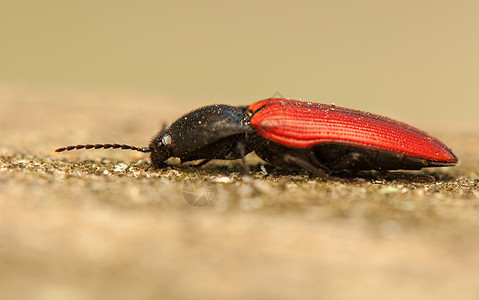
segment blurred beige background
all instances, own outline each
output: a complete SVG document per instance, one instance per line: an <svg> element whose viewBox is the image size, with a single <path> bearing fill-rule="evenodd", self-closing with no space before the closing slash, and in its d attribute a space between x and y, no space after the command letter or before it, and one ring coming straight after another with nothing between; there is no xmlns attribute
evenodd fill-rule
<svg viewBox="0 0 479 300"><path fill-rule="evenodd" d="M476 131L479 93L478 81L479 67L479 1L310 1L283 2L273 1L123 1L96 1L24 0L20 1L4 1L0 5L0 81L15 84L62 86L84 89L104 89L118 91L138 91L187 99L182 108L211 103L247 104L278 92L285 96L358 108L384 114L407 121L424 119L441 125L446 117L462 130Z"/></svg>

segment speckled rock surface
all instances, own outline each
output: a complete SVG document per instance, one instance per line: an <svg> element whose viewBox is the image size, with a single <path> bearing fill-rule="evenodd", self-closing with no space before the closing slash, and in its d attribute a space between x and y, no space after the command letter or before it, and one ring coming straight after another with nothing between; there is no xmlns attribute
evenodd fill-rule
<svg viewBox="0 0 479 300"><path fill-rule="evenodd" d="M432 133L448 144L461 159L461 165L453 168L429 169L418 173L437 176L437 183L402 180L386 181L370 173L348 183L326 182L301 173L275 169L250 155L251 176L242 176L240 162L213 162L198 170L177 165L158 171L145 171L149 158L140 153L111 150L55 154L52 149L68 144L91 142L117 142L145 146L163 121L170 121L189 109L175 107L173 99L160 99L144 96L138 100L136 96L51 90L1 86L2 107L0 162L0 298L21 297L43 299L141 298L228 299L266 298L405 299L477 299L479 290L479 134L451 131L442 137L440 129Z"/></svg>

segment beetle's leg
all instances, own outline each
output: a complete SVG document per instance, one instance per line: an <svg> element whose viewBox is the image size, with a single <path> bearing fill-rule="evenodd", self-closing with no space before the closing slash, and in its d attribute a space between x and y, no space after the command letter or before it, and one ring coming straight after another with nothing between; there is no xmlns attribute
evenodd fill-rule
<svg viewBox="0 0 479 300"><path fill-rule="evenodd" d="M430 175L416 174L404 172L391 172L388 170L382 168L369 160L370 161L368 161L372 169L376 170L378 173L382 175L384 179L389 180L399 179L410 180L422 181L429 182L436 182L435 177Z"/></svg>
<svg viewBox="0 0 479 300"><path fill-rule="evenodd" d="M336 180L336 178L331 177L330 175L323 170L317 168L308 162L300 158L293 156L289 154L285 154L284 157L285 162L289 163L290 164L294 164L300 167L321 178L326 179L331 179Z"/></svg>
<svg viewBox="0 0 479 300"><path fill-rule="evenodd" d="M435 177L430 175L417 174L401 172L391 172L387 170L379 168L377 168L377 171L382 175L383 175L386 180L403 179L411 180L415 180L435 183L436 181Z"/></svg>
<svg viewBox="0 0 479 300"><path fill-rule="evenodd" d="M390 174L391 173L387 170L383 169L379 167L377 167L376 170L377 171L382 175L385 177L388 177Z"/></svg>
<svg viewBox="0 0 479 300"><path fill-rule="evenodd" d="M237 149L241 157L242 163L243 163L243 167L245 174L249 174L250 173L249 166L248 166L245 158L246 154L245 144L243 142L239 141L237 144Z"/></svg>
<svg viewBox="0 0 479 300"><path fill-rule="evenodd" d="M418 174L399 172L388 172L385 176L387 180L402 179L407 180L411 180L429 182L435 183L436 181L435 177L430 175Z"/></svg>
<svg viewBox="0 0 479 300"><path fill-rule="evenodd" d="M337 160L334 165L334 169L342 169L346 170L351 169L357 171L354 168L357 162L361 161L366 163L369 170L374 170L379 173L381 178L388 178L390 172L387 170L380 167L375 161L376 157L374 156L363 155L363 154L356 152L351 152Z"/></svg>
<svg viewBox="0 0 479 300"><path fill-rule="evenodd" d="M356 152L352 152L342 156L335 161L334 162L330 162L329 166L334 166L333 169L335 170L339 170L354 169L354 165L356 165L358 161L362 160L366 161L369 166L373 169L377 169L376 164L373 163L369 157L360 154Z"/></svg>
<svg viewBox="0 0 479 300"><path fill-rule="evenodd" d="M194 168L200 168L212 160L209 159L205 159L200 162L194 165L191 166Z"/></svg>

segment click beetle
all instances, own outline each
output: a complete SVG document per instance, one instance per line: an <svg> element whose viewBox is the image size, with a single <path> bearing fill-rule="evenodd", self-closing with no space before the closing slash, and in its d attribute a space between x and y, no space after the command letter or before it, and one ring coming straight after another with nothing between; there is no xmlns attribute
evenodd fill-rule
<svg viewBox="0 0 479 300"><path fill-rule="evenodd" d="M245 155L253 151L262 159L276 166L294 166L299 167L321 177L327 177L331 171L350 170L375 170L385 174L390 170L418 170L425 167L453 166L458 163L456 156L440 141L424 132L404 123L367 112L329 105L278 98L261 100L249 106L211 105L197 109L183 116L166 128L162 129L152 140L149 146L141 148L127 145L113 144L80 145L57 148L56 152L77 149L102 149L114 148L129 149L149 153L153 168L163 168L170 157L180 158L181 162L203 160L199 166L215 159L229 160L242 159L246 171Z"/></svg>

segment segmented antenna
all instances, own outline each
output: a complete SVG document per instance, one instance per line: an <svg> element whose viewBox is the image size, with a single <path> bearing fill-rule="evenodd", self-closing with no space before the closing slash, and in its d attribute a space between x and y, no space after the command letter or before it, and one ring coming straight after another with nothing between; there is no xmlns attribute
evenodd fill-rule
<svg viewBox="0 0 479 300"><path fill-rule="evenodd" d="M56 149L55 152L59 152L75 150L88 149L116 149L129 150L133 150L145 153L151 152L151 149L148 147L143 147L141 148L134 146L123 144L86 144L84 145L78 145L63 147Z"/></svg>

